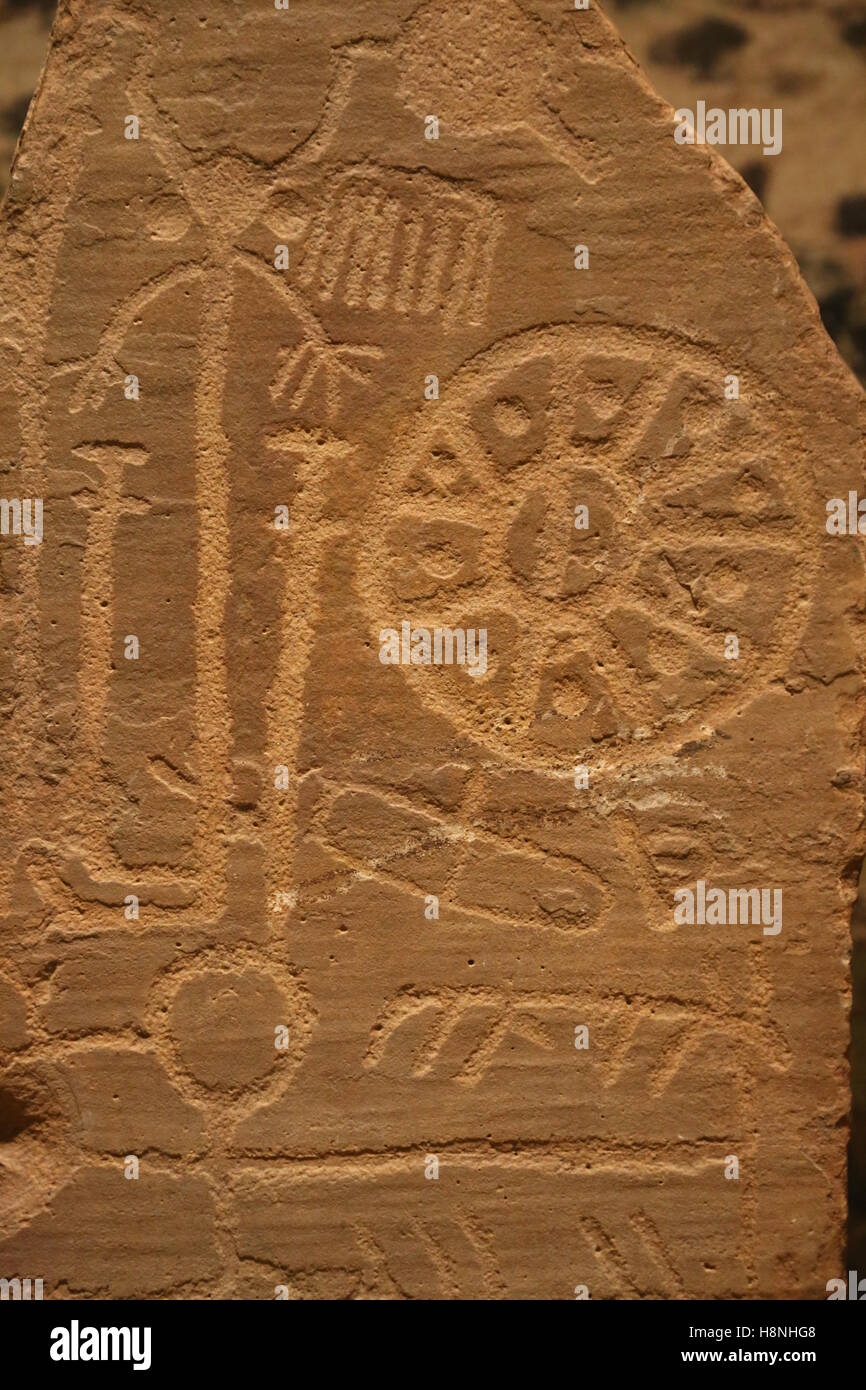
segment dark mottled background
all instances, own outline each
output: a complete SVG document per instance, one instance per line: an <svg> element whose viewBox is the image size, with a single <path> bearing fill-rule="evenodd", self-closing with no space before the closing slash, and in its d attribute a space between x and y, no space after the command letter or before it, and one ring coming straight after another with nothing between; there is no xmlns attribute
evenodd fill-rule
<svg viewBox="0 0 866 1390"><path fill-rule="evenodd" d="M850 367L866 385L866 0L606 0L605 8L658 91L675 107L694 107L699 97L714 105L783 108L783 150L769 159L747 146L723 150L760 199L790 245L821 310L824 323ZM0 194L5 190L14 147L44 59L55 0L0 0ZM854 1089L850 1177L851 1191L850 1266L866 1276L866 879L853 921L855 1000L852 1022Z"/></svg>

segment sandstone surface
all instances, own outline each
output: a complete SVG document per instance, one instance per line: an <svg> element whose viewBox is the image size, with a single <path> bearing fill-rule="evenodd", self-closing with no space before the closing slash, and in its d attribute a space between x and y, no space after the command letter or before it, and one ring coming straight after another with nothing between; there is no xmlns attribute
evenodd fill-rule
<svg viewBox="0 0 866 1390"><path fill-rule="evenodd" d="M791 255L745 183L711 149L675 143L673 111L652 91L598 6L576 11L559 0L255 4L66 1L13 171L0 256L0 443L6 499L43 499L43 536L3 535L3 963L0 972L0 1274L44 1278L48 1297L706 1298L817 1297L843 1269L849 921L862 851L862 557L857 535L829 533L827 503L862 487L864 398L826 336ZM686 892L703 905L714 890L745 919L682 921ZM475 664L424 661L444 628L464 635Z"/></svg>

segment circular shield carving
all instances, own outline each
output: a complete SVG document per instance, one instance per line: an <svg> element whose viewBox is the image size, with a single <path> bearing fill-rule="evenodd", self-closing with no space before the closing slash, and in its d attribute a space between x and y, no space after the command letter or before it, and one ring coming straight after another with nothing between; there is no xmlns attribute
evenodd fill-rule
<svg viewBox="0 0 866 1390"><path fill-rule="evenodd" d="M625 757L632 742L651 740L657 752L711 725L782 674L802 624L800 615L810 588L809 561L797 541L803 507L798 458L778 454L791 431L779 427L782 405L748 368L742 370L737 399L730 370L707 350L668 334L622 327L561 325L523 333L472 359L399 429L367 520L359 575L376 642L385 628L487 630L487 671L456 664L403 664L404 674L423 699L463 732L516 763L562 765L563 760Z"/></svg>

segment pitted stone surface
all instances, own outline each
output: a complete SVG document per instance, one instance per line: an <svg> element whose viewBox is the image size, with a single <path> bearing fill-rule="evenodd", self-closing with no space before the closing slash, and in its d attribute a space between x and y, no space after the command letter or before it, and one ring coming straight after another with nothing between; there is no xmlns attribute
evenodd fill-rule
<svg viewBox="0 0 866 1390"><path fill-rule="evenodd" d="M2 821L4 971L0 1000L0 1270L31 1271L51 1297L562 1297L815 1298L843 1268L848 921L862 849L862 555L856 536L829 534L826 503L861 486L864 399L828 341L788 251L741 180L709 149L675 144L673 112L649 88L602 13L543 0L257 6L123 4L66 0L13 175L0 262L0 444L6 497L44 500L42 543L1 536L7 804ZM685 892L735 903L740 921L677 916Z"/></svg>

